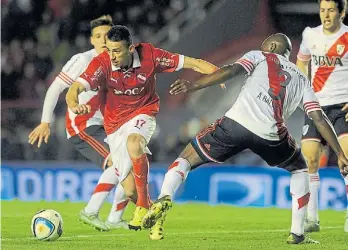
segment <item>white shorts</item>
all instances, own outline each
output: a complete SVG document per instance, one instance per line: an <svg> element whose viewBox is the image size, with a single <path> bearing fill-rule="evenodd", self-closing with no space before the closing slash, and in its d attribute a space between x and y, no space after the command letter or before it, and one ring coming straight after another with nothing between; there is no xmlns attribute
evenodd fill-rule
<svg viewBox="0 0 348 250"><path fill-rule="evenodd" d="M130 120L124 124L117 130L113 133L107 136L108 144L109 142L110 151L113 163L113 167L116 168L116 172L119 178L119 181L122 182L128 175L132 167L132 162L128 153L127 146L127 139L130 134L139 134L143 136L148 144L155 130L156 126L156 121L154 117L144 114L140 114ZM151 153L146 146L146 153Z"/></svg>

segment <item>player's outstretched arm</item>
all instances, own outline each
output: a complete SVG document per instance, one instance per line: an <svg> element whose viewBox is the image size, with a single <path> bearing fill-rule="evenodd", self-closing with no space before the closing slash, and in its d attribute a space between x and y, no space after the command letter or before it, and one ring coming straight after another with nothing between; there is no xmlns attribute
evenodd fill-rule
<svg viewBox="0 0 348 250"><path fill-rule="evenodd" d="M84 91L86 89L83 84L79 83L80 82L75 81L71 86L68 91L66 95L66 103L70 110L76 114L86 114L90 112L92 110L91 109L90 105L83 104L81 105L79 104L78 95Z"/></svg>
<svg viewBox="0 0 348 250"><path fill-rule="evenodd" d="M198 59L185 56L184 59L184 63L183 68L187 69L191 69L202 74L210 74L218 70L219 68L219 67L202 59ZM225 89L226 88L224 83L220 84L221 88Z"/></svg>
<svg viewBox="0 0 348 250"><path fill-rule="evenodd" d="M338 164L340 168L340 170L343 175L347 175L348 173L348 161L344 154L344 153L338 141L337 137L335 133L332 125L326 115L320 110L315 110L317 111L312 111L308 114L312 119L319 132L328 143L336 154L338 158Z"/></svg>
<svg viewBox="0 0 348 250"><path fill-rule="evenodd" d="M69 85L60 80L56 78L50 86L46 93L44 102L42 115L41 122L29 135L29 143L33 146L37 141L39 149L43 141L47 144L50 136L50 124L52 121L52 117L60 95L65 89L69 87Z"/></svg>
<svg viewBox="0 0 348 250"><path fill-rule="evenodd" d="M188 56L184 56L184 61L183 68L187 69L191 69L202 74L210 74L214 72L220 68L218 67L213 64L206 61L202 59L198 59L189 57Z"/></svg>
<svg viewBox="0 0 348 250"><path fill-rule="evenodd" d="M297 58L296 65L301 71L302 72L308 77L309 61L305 61L298 59Z"/></svg>
<svg viewBox="0 0 348 250"><path fill-rule="evenodd" d="M220 84L232 79L237 76L247 74L246 70L242 66L238 64L234 64L225 66L220 69L209 75L204 76L195 82L190 82L186 80L180 79L171 85L170 94L175 95L185 92L192 92L204 88L218 84Z"/></svg>

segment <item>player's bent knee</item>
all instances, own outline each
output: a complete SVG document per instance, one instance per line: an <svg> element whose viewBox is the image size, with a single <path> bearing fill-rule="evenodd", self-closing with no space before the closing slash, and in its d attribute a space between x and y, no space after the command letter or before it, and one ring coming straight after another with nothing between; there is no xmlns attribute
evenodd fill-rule
<svg viewBox="0 0 348 250"><path fill-rule="evenodd" d="M132 172L129 172L127 176L121 183L122 186L124 190L126 196L132 200L133 202L137 200L137 193L135 184L134 177Z"/></svg>
<svg viewBox="0 0 348 250"><path fill-rule="evenodd" d="M314 155L308 155L310 156L305 156L305 159L307 163L309 171L309 173L315 173L317 172L319 168L320 158Z"/></svg>
<svg viewBox="0 0 348 250"><path fill-rule="evenodd" d="M137 193L135 185L130 185L129 181L125 180L120 184L122 185L126 196L133 201L136 201L137 199Z"/></svg>
<svg viewBox="0 0 348 250"><path fill-rule="evenodd" d="M340 145L346 157L348 157L348 136L343 136L345 137L340 137L339 140Z"/></svg>
<svg viewBox="0 0 348 250"><path fill-rule="evenodd" d="M197 153L196 151L191 144L188 144L179 156L179 157L187 160L191 167L191 171L192 170L198 167L202 164L206 162L202 159L200 157Z"/></svg>
<svg viewBox="0 0 348 250"><path fill-rule="evenodd" d="M125 189L125 195L130 199L134 201L138 200L137 199L137 193L135 189Z"/></svg>
<svg viewBox="0 0 348 250"><path fill-rule="evenodd" d="M146 144L145 140L142 135L136 134L132 134L128 136L127 141L127 148L129 153L131 157L138 157L142 155L145 151Z"/></svg>
<svg viewBox="0 0 348 250"><path fill-rule="evenodd" d="M309 173L315 173L318 171L320 160L320 156L322 147L320 143L316 141L306 141L302 143L302 152L307 163L309 171Z"/></svg>
<svg viewBox="0 0 348 250"><path fill-rule="evenodd" d="M287 164L284 166L282 166L282 168L290 172L296 171L299 170L307 169L308 167L308 166L304 157L302 153L300 151L297 156Z"/></svg>

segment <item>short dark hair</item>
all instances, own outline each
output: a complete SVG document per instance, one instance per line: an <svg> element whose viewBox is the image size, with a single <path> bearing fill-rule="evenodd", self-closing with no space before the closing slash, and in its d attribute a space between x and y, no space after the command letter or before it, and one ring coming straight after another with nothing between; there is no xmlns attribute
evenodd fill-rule
<svg viewBox="0 0 348 250"><path fill-rule="evenodd" d="M337 5L337 7L340 13L343 11L346 11L347 4L347 0L319 0L319 5L322 1L326 1L328 2L332 1L336 3Z"/></svg>
<svg viewBox="0 0 348 250"><path fill-rule="evenodd" d="M126 41L128 45L131 45L132 43L132 37L129 30L126 26L120 25L115 25L108 31L107 36L108 39L114 42L122 41Z"/></svg>
<svg viewBox="0 0 348 250"><path fill-rule="evenodd" d="M101 26L107 25L109 26L113 26L113 21L111 16L109 15L104 15L100 17L91 21L90 24L90 30L92 35L92 33L94 28Z"/></svg>

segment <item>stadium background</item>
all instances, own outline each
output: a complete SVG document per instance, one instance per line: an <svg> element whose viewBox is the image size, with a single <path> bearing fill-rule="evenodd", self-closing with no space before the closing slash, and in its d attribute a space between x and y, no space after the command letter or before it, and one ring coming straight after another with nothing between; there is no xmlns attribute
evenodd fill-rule
<svg viewBox="0 0 348 250"><path fill-rule="evenodd" d="M303 28L320 24L317 0L127 0L1 0L1 8L1 138L2 174L1 199L40 200L87 200L100 174L96 168L75 151L66 139L64 114L66 109L64 96L61 97L51 129L50 142L39 149L28 144L28 133L40 122L43 100L47 89L64 64L73 54L90 49L89 38L89 21L104 14L112 15L116 24L123 24L130 28L136 41L150 42L159 47L189 56L203 58L219 66L233 62L244 53L252 49L257 49L264 38L275 32L283 32L291 37L294 45L291 60L295 62ZM173 160L193 136L202 128L222 115L233 103L241 86L240 82L228 85L227 91L215 87L200 91L190 96L171 97L168 93L168 86L178 78L196 79L199 74L184 72L158 76L157 90L161 99L161 111L157 118L158 128L149 146L153 154L150 182L152 195L157 195L167 164ZM289 175L282 170L266 168L262 159L247 151L228 160L227 165L221 167L207 166L191 174L177 196L177 201L202 201L214 204L223 202L243 206L266 206L289 207ZM345 205L344 186L337 169L321 169L322 183L320 197L321 208L343 209ZM298 109L287 125L298 142L302 136L303 112ZM322 165L334 165L335 159L330 157L331 161L323 160Z"/></svg>

